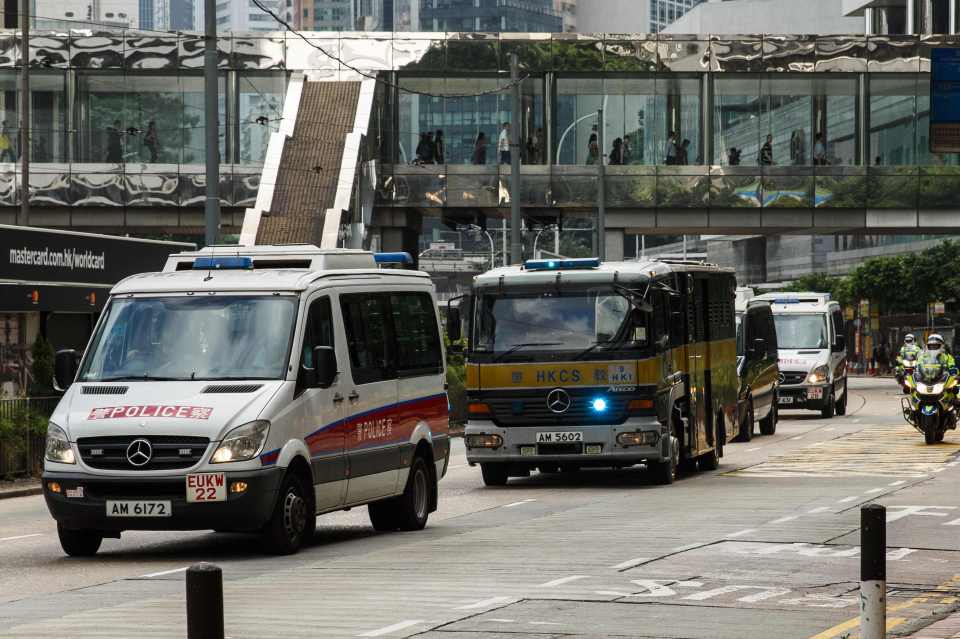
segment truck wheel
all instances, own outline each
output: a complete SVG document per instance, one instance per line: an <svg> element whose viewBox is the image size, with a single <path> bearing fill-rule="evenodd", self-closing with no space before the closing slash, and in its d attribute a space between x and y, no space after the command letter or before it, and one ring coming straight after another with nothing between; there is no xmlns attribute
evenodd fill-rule
<svg viewBox="0 0 960 639"><path fill-rule="evenodd" d="M836 405L834 391L831 389L825 405L821 410L821 417L824 419L831 419L834 415Z"/></svg>
<svg viewBox="0 0 960 639"><path fill-rule="evenodd" d="M480 463L483 481L486 486L502 486L506 485L509 478L508 469L506 463Z"/></svg>
<svg viewBox="0 0 960 639"><path fill-rule="evenodd" d="M845 379L844 384L844 390L842 399L835 403L835 411L836 415L840 416L844 416L846 413L848 402L848 389L847 382Z"/></svg>
<svg viewBox="0 0 960 639"><path fill-rule="evenodd" d="M281 485L272 517L263 530L263 541L265 549L271 554L284 555L296 553L300 548L306 538L308 530L315 527L315 513L309 512L310 504L306 491L297 475L288 472ZM313 526L309 525L309 520L313 521Z"/></svg>
<svg viewBox="0 0 960 639"><path fill-rule="evenodd" d="M773 398L773 403L767 417L761 420L760 421L759 429L761 435L775 435L778 418L778 406L777 402L778 398L775 394Z"/></svg>
<svg viewBox="0 0 960 639"><path fill-rule="evenodd" d="M679 446L676 438L671 438L671 450L668 459L660 462L651 462L648 466L648 471L654 483L658 485L668 485L674 483L677 476L679 456Z"/></svg>
<svg viewBox="0 0 960 639"><path fill-rule="evenodd" d="M57 529L59 538L63 551L68 555L72 557L87 557L94 556L101 545L103 537L99 534L93 531L85 530L73 530L65 528L58 522Z"/></svg>
<svg viewBox="0 0 960 639"><path fill-rule="evenodd" d="M755 415L752 398L749 398L745 418L741 424L739 441L743 442L750 442L753 436Z"/></svg>
<svg viewBox="0 0 960 639"><path fill-rule="evenodd" d="M698 466L701 471L712 471L718 469L723 452L723 443L724 431L716 427L714 440L715 446L713 450L703 455L698 458ZM717 419L718 423L722 417L718 415Z"/></svg>
<svg viewBox="0 0 960 639"><path fill-rule="evenodd" d="M431 482L435 482L423 458L417 455L411 466L404 492L400 496L369 504L368 513L373 527L380 532L397 531L412 531L424 529L428 519L430 510Z"/></svg>

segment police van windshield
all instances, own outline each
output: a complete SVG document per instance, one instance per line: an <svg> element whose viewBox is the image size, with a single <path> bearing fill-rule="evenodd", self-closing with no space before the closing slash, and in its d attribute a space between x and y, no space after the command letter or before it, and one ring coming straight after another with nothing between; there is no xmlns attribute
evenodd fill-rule
<svg viewBox="0 0 960 639"><path fill-rule="evenodd" d="M829 343L826 314L816 313L818 314L776 314L774 319L776 328L778 345L780 350L801 349L828 349Z"/></svg>
<svg viewBox="0 0 960 639"><path fill-rule="evenodd" d="M284 378L297 309L297 298L293 296L275 296L203 295L205 296L143 297L112 300L100 328L94 338L79 377L80 381L272 379Z"/></svg>
<svg viewBox="0 0 960 639"><path fill-rule="evenodd" d="M648 315L636 310L630 300L611 289L603 288L575 291L543 291L481 296L477 303L477 317L473 347L474 352L492 353L502 357L515 352L530 359L531 353L570 351L584 352L643 348L648 345Z"/></svg>

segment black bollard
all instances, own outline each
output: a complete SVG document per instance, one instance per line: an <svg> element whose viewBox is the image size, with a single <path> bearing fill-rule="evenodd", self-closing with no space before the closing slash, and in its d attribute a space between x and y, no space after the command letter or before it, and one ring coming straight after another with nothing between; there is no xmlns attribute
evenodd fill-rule
<svg viewBox="0 0 960 639"><path fill-rule="evenodd" d="M886 631L886 562L885 507L877 504L871 504L861 508L861 555L860 610L860 639L884 639Z"/></svg>
<svg viewBox="0 0 960 639"><path fill-rule="evenodd" d="M222 570L218 566L205 562L189 567L186 573L187 635L188 639L224 639L224 620Z"/></svg>

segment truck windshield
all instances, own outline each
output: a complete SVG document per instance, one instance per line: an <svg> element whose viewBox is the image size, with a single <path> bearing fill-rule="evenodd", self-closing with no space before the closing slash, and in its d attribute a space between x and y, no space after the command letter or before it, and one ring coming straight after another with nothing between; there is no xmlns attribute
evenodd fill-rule
<svg viewBox="0 0 960 639"><path fill-rule="evenodd" d="M279 379L285 375L297 307L297 298L292 296L258 296L218 295L210 296L137 297L112 300L91 345L79 377L80 381L153 380Z"/></svg>
<svg viewBox="0 0 960 639"><path fill-rule="evenodd" d="M587 351L602 351L606 346L617 350L643 348L648 345L648 319L646 314L636 310L628 299L611 289L590 289L581 291L511 293L481 296L478 301L473 351L505 356L515 351L517 357L531 358L536 352Z"/></svg>
<svg viewBox="0 0 960 639"><path fill-rule="evenodd" d="M775 319L778 345L780 349L824 349L828 347L828 332L825 314L776 314Z"/></svg>

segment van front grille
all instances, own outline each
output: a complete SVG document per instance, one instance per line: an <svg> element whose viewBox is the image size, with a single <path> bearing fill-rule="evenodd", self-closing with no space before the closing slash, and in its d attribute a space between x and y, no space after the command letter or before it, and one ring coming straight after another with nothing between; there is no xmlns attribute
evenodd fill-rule
<svg viewBox="0 0 960 639"><path fill-rule="evenodd" d="M77 444L82 461L88 466L99 469L110 470L167 470L189 468L200 462L209 446L209 439L202 437L168 436L107 436L79 438ZM132 464L128 451L135 440L142 440L148 443L149 447L139 447L138 450L149 453L149 461L142 465ZM134 455L134 461L143 460L143 455Z"/></svg>

